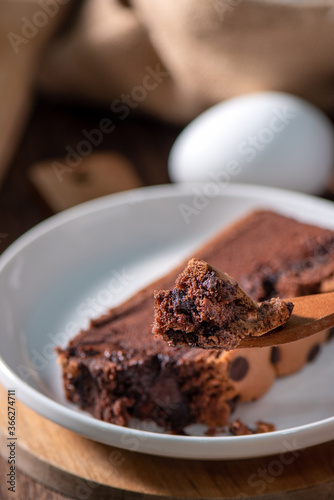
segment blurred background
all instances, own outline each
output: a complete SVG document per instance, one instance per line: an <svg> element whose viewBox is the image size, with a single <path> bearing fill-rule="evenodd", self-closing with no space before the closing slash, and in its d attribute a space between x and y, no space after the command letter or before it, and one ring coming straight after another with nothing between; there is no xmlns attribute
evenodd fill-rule
<svg viewBox="0 0 334 500"><path fill-rule="evenodd" d="M332 120L334 116L334 1L214 0L181 0L177 2L139 0L0 0L0 247L1 251L26 230L52 214L87 199L130 188L169 182L168 169L169 152L175 140L186 125L209 107L233 97L249 93L270 90L287 92L299 96L318 107ZM331 197L331 183L322 195Z"/></svg>

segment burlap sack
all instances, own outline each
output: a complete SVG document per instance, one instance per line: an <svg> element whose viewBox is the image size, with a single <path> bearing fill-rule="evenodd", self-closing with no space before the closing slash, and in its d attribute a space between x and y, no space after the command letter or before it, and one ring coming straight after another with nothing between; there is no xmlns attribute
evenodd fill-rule
<svg viewBox="0 0 334 500"><path fill-rule="evenodd" d="M184 124L208 107L218 102L242 93L264 90L279 90L294 93L314 103L330 114L334 108L334 0L127 0L86 0L78 2L66 0L2 0L0 17L2 37L0 51L7 53L0 61L0 94L1 104L0 131L10 137L11 147L6 149L6 141L0 142L1 157L6 164L23 122L31 85L38 85L47 91L102 104L114 112L125 115L132 107L169 121ZM8 38L9 31L22 38ZM49 40L55 29L60 26L58 34ZM34 27L39 24L36 34L32 34Z"/></svg>

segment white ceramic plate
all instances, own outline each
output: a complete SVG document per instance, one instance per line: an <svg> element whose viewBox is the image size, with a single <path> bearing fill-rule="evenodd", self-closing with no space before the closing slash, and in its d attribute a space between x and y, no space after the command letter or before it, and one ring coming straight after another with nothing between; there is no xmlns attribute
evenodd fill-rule
<svg viewBox="0 0 334 500"><path fill-rule="evenodd" d="M228 459L261 456L306 447L334 439L334 393L332 389L334 344L329 343L317 360L295 375L278 380L270 391L259 401L238 406L237 415L250 425L258 419L275 422L278 430L268 434L234 437L174 436L140 429L128 429L100 421L65 401L61 381L61 374L54 351L55 345L64 345L82 327L87 326L89 317L97 316L176 264L207 238L230 222L256 208L270 208L306 221L334 229L334 204L309 196L262 187L235 185L217 187L208 184L201 187L181 185L147 188L95 200L59 214L42 223L17 240L0 258L0 333L1 339L0 380L8 388L15 388L18 399L45 417L91 439L122 448L158 455L199 459Z"/></svg>

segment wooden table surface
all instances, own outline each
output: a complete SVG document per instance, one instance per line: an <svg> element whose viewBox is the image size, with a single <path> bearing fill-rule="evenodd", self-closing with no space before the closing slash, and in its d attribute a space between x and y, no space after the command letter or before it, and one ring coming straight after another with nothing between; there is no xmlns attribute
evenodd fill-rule
<svg viewBox="0 0 334 500"><path fill-rule="evenodd" d="M0 191L0 253L12 242L34 225L52 215L52 211L43 200L29 180L27 173L32 164L42 160L65 155L67 144L75 148L82 137L82 129L92 130L103 117L110 116L104 109L98 110L81 106L75 106L57 102L40 95L36 95L34 108L19 148L10 168L6 179ZM103 143L96 149L120 152L132 162L145 185L159 184L168 182L167 167L167 160L170 148L181 129L177 127L161 123L150 118L134 114L118 124L114 132L104 137ZM0 499L7 500L14 498L48 500L58 500L65 497L37 483L21 472L17 473L17 495L8 492L3 480L7 472L7 463L0 457ZM333 195L327 193L326 197L333 199Z"/></svg>

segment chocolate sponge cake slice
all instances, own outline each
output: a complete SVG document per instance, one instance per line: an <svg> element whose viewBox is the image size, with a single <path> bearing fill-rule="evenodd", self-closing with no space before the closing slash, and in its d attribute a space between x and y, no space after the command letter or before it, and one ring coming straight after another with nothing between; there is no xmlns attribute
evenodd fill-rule
<svg viewBox="0 0 334 500"><path fill-rule="evenodd" d="M188 263L186 267L178 277L173 290L163 290L155 291L155 319L153 327L153 333L167 341L170 346L185 345L210 349L221 349L230 350L236 348L245 336L259 336L286 323L290 317L293 307L291 302L287 303L276 297L258 304L242 290L234 279L211 266L204 261L192 258Z"/></svg>
<svg viewBox="0 0 334 500"><path fill-rule="evenodd" d="M151 419L166 429L179 430L188 424L202 422L210 426L225 426L228 422L230 413L237 401L250 401L261 397L271 386L278 373L287 374L295 356L288 356L292 349L298 350L298 343L279 347L277 352L269 348L222 351L184 347L172 348L163 340L155 340L152 332L154 301L154 290L170 290L188 260L154 283L149 285L97 320L92 321L89 328L81 331L63 348L58 350L62 369L65 393L68 400L102 420L121 425L129 425L131 418ZM197 258L204 260L234 277L246 293L256 301L262 301L278 296L285 298L328 290L334 284L334 232L300 222L269 211L260 211L250 214L222 231L192 254ZM308 361L309 350L314 348L309 338L298 360L298 369ZM325 341L325 336L316 338L319 344Z"/></svg>

